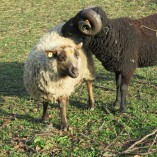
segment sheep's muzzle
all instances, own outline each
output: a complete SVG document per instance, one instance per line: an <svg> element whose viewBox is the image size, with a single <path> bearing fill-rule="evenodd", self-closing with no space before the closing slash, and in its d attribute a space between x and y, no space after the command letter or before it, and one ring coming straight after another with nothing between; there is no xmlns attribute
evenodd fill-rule
<svg viewBox="0 0 157 157"><path fill-rule="evenodd" d="M79 74L78 70L79 69L73 66L70 66L68 70L68 75L72 78L77 78Z"/></svg>

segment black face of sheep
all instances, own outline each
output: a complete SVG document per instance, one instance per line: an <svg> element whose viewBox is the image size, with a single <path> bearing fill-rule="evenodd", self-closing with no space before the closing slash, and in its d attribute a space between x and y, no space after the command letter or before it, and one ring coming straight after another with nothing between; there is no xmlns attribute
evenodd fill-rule
<svg viewBox="0 0 157 157"><path fill-rule="evenodd" d="M76 48L68 46L64 45L64 46L57 48L59 49L50 50L46 50L45 52L49 59L56 58L57 60L58 65L57 63L57 65L58 71L60 75L60 76L64 77L69 76L72 78L77 78L79 74L78 69L80 65L79 51L78 50L82 47L82 43L79 44L75 47Z"/></svg>
<svg viewBox="0 0 157 157"><path fill-rule="evenodd" d="M94 8L88 8L79 12L75 17L70 19L70 20L66 22L62 28L62 32L64 36L75 36L79 37L80 36L82 38L84 34L84 38L86 36L93 36L97 34L102 28L102 23L100 15L95 13Z"/></svg>
<svg viewBox="0 0 157 157"><path fill-rule="evenodd" d="M62 28L62 32L63 36L74 36L82 39L85 48L93 53L106 69L112 72L115 72L116 82L117 87L116 96L116 100L113 106L120 105L120 111L125 113L126 109L126 97L129 83L137 67L144 67L157 65L157 39L156 35L157 25L157 14L152 15L139 19L133 19L125 17L114 19L109 19L106 15L102 8L98 7L93 7L84 9L79 12L72 18L67 22L66 22Z"/></svg>

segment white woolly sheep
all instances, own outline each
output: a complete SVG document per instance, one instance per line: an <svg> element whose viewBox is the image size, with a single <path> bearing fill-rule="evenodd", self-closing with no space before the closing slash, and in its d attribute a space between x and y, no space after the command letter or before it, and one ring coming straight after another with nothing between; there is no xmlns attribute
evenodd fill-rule
<svg viewBox="0 0 157 157"><path fill-rule="evenodd" d="M26 60L24 68L24 82L26 89L33 99L43 102L43 113L42 120L44 121L48 119L48 102L51 101L53 102L56 101L59 103L61 115L61 129L66 130L68 127L66 115L66 107L69 101L69 97L74 90L77 85L85 78L87 84L89 96L89 104L91 109L95 108L94 107L94 100L92 90L92 81L94 77L94 65L91 54L87 54L85 50L82 49L82 43L78 44L75 44L79 41L73 39L67 38L62 37L61 32L62 23L51 30L42 37L39 42L31 52Z"/></svg>

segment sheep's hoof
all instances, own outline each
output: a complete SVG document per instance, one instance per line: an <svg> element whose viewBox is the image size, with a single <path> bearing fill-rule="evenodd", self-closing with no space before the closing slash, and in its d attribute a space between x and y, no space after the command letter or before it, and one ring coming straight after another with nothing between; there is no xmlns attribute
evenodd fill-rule
<svg viewBox="0 0 157 157"><path fill-rule="evenodd" d="M115 107L119 106L120 105L118 101L115 101L113 105Z"/></svg>
<svg viewBox="0 0 157 157"><path fill-rule="evenodd" d="M115 101L113 105L113 107L115 110L119 110L119 105L121 104L117 101Z"/></svg>
<svg viewBox="0 0 157 157"><path fill-rule="evenodd" d="M43 120L42 118L42 123L47 124L48 122L48 118L47 120Z"/></svg>
<svg viewBox="0 0 157 157"><path fill-rule="evenodd" d="M90 110L94 110L94 101L93 101L89 99L88 102L88 104L90 108Z"/></svg>
<svg viewBox="0 0 157 157"><path fill-rule="evenodd" d="M121 114L126 113L126 108L120 108L120 112Z"/></svg>
<svg viewBox="0 0 157 157"><path fill-rule="evenodd" d="M68 126L66 125L61 125L61 126L60 130L64 131L68 131Z"/></svg>
<svg viewBox="0 0 157 157"><path fill-rule="evenodd" d="M113 104L113 108L115 111L119 110L119 106L118 105L114 106Z"/></svg>
<svg viewBox="0 0 157 157"><path fill-rule="evenodd" d="M45 123L43 124L48 123L48 119L50 118L47 117L42 117L42 120L41 118L42 123Z"/></svg>
<svg viewBox="0 0 157 157"><path fill-rule="evenodd" d="M91 110L89 111L94 111L94 107L93 107L89 109Z"/></svg>
<svg viewBox="0 0 157 157"><path fill-rule="evenodd" d="M61 130L63 131L67 131L72 132L73 130L73 128L69 126L65 127L61 126Z"/></svg>

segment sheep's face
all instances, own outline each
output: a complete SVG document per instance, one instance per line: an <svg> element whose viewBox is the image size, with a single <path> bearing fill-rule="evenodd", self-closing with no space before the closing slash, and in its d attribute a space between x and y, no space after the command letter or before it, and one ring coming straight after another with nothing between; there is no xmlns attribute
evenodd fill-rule
<svg viewBox="0 0 157 157"><path fill-rule="evenodd" d="M77 16L73 18L72 18L63 25L62 30L62 34L66 37L74 36L78 37L82 37L83 35L78 28L78 21L81 19Z"/></svg>
<svg viewBox="0 0 157 157"><path fill-rule="evenodd" d="M79 54L80 56L79 52L79 50L82 46L82 43L78 44L80 45L76 45L76 47L72 47L68 45L62 46L56 49L50 51L48 50L47 49L46 53L49 59L54 58L58 59L57 60L57 66L59 75L63 77L68 76L73 77L71 78L75 78L78 77L79 73L80 59Z"/></svg>
<svg viewBox="0 0 157 157"><path fill-rule="evenodd" d="M102 28L102 22L101 17L98 12L104 11L99 7L88 7L90 8L86 8L77 13L76 16L75 16L69 20L63 25L62 30L62 34L66 37L71 36L75 36L81 38L86 38L88 37L97 35L101 30Z"/></svg>

